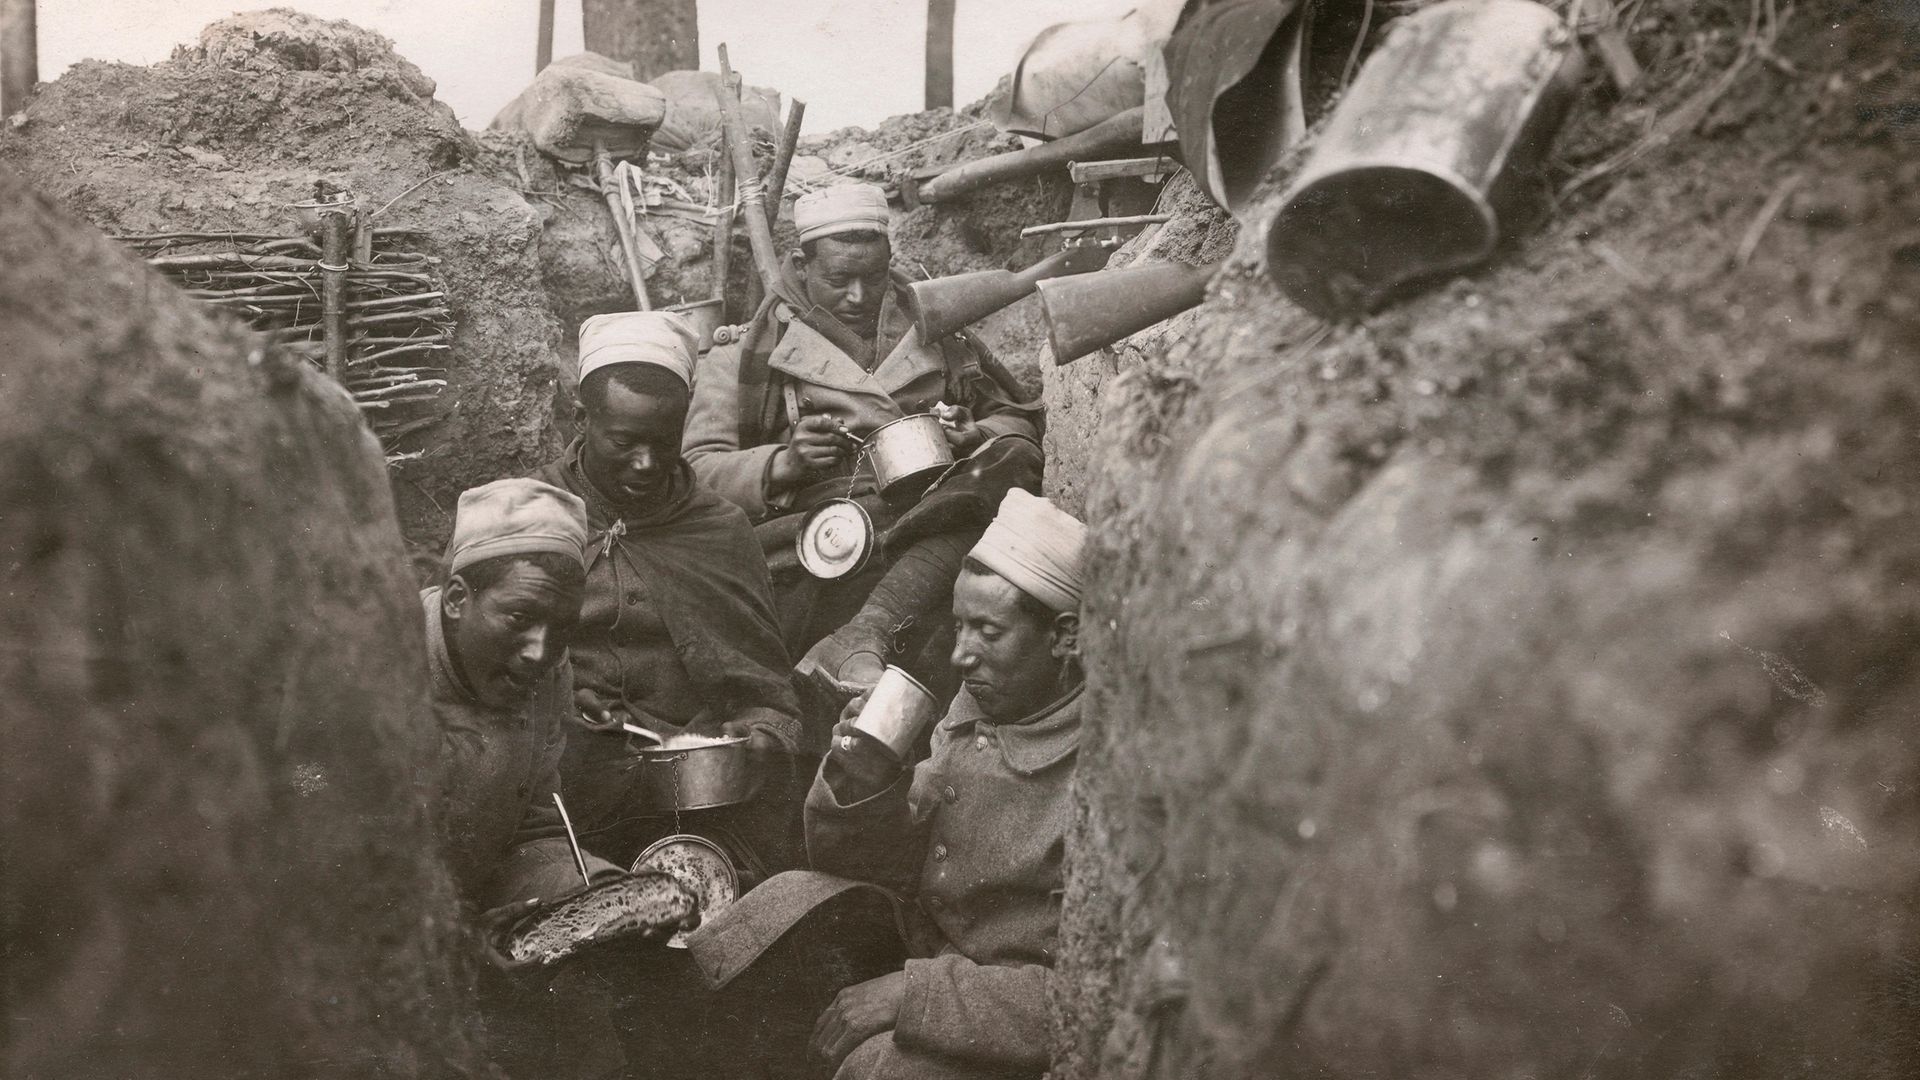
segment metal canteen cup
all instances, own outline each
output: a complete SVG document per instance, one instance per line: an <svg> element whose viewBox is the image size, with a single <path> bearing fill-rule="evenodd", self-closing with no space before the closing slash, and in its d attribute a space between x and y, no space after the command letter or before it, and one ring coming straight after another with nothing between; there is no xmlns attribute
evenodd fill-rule
<svg viewBox="0 0 1920 1080"><path fill-rule="evenodd" d="M899 667L890 665L869 693L867 700L851 727L877 739L902 761L909 760L921 732L938 718L940 708L937 699L915 678Z"/></svg>
<svg viewBox="0 0 1920 1080"><path fill-rule="evenodd" d="M697 335L697 352L703 356L716 344L724 343L716 340L716 334L724 322L724 302L719 299L708 299L673 306L665 309L685 316L694 327Z"/></svg>
<svg viewBox="0 0 1920 1080"><path fill-rule="evenodd" d="M915 497L955 460L943 427L935 416L926 412L894 420L874 430L863 447L875 473L877 488L884 497L905 494Z"/></svg>
<svg viewBox="0 0 1920 1080"><path fill-rule="evenodd" d="M1491 255L1501 238L1524 229L1545 203L1541 166L1579 87L1583 58L1568 27L1553 11L1531 0L1447 0L1399 20L1341 100L1271 224L1266 239L1268 273L1283 292L1306 309L1330 319L1354 319L1377 307L1406 287L1475 265Z"/></svg>

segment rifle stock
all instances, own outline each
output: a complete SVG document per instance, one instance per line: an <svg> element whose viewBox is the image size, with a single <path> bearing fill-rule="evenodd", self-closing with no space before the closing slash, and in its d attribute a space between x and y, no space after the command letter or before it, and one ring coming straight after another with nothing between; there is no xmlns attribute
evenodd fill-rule
<svg viewBox="0 0 1920 1080"><path fill-rule="evenodd" d="M1051 169L1064 169L1072 162L1115 156L1127 151L1138 154L1141 144L1143 107L1133 107L1083 131L1031 147L973 160L929 179L918 187L916 198L923 204L949 201L983 187L1038 174Z"/></svg>
<svg viewBox="0 0 1920 1080"><path fill-rule="evenodd" d="M1111 249L1092 245L1072 245L1018 272L1001 269L978 271L913 283L908 286L912 311L922 342L932 342L953 333L1031 294L1042 280L1100 270L1111 255Z"/></svg>
<svg viewBox="0 0 1920 1080"><path fill-rule="evenodd" d="M1172 262L1132 267L1077 277L1041 281L1038 286L1049 329L1049 338L1056 364L1066 364L1198 305L1220 264L1200 266Z"/></svg>

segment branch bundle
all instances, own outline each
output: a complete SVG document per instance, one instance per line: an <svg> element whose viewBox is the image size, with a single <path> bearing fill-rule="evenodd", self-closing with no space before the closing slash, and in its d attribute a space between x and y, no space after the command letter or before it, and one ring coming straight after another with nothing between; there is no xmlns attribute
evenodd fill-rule
<svg viewBox="0 0 1920 1080"><path fill-rule="evenodd" d="M339 380L359 404L370 426L389 448L401 438L429 427L445 414L436 403L446 384L444 364L453 326L444 285L430 272L428 256L395 248L407 230L373 228L371 258L349 262L345 280L346 361ZM237 316L325 370L327 344L321 247L308 237L236 232L174 232L118 237L193 298Z"/></svg>

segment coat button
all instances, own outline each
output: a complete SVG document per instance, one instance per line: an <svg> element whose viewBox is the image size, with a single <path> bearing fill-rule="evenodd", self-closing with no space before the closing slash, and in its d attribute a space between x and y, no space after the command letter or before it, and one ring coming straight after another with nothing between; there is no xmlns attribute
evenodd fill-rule
<svg viewBox="0 0 1920 1080"><path fill-rule="evenodd" d="M945 800L949 803L957 802L957 793L953 785L949 784L943 787L942 794Z"/></svg>
<svg viewBox="0 0 1920 1080"><path fill-rule="evenodd" d="M630 590L626 593L625 602L629 605L638 605L641 599L638 590Z"/></svg>
<svg viewBox="0 0 1920 1080"><path fill-rule="evenodd" d="M943 844L936 844L932 851L933 858L937 861L942 861L946 859L948 854L948 848Z"/></svg>

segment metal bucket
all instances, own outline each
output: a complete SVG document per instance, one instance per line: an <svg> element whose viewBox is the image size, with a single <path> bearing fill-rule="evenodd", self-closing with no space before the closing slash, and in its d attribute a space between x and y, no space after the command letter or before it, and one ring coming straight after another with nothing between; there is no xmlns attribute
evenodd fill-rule
<svg viewBox="0 0 1920 1080"><path fill-rule="evenodd" d="M699 904L699 914L704 921L739 897L739 875L733 860L720 845L703 836L684 833L667 836L647 847L636 860L631 869L635 874L647 870L662 872L672 876L696 896ZM688 931L677 931L666 943L668 948L685 949Z"/></svg>
<svg viewBox="0 0 1920 1080"><path fill-rule="evenodd" d="M671 306L665 310L682 314L693 324L698 336L697 351L704 356L716 343L716 332L723 326L725 313L724 300L717 298Z"/></svg>
<svg viewBox="0 0 1920 1080"><path fill-rule="evenodd" d="M1567 26L1551 10L1531 0L1448 0L1399 20L1348 90L1268 229L1266 268L1278 286L1300 305L1327 318L1351 319L1377 307L1405 286L1477 264L1491 255L1503 236L1522 231L1545 203L1540 168L1578 88L1584 61Z"/></svg>
<svg viewBox="0 0 1920 1080"><path fill-rule="evenodd" d="M725 737L700 746L674 746L677 737L671 737L664 746L639 749L636 754L641 775L639 786L639 810L662 812L684 811L731 805L750 800L756 788L745 737Z"/></svg>
<svg viewBox="0 0 1920 1080"><path fill-rule="evenodd" d="M868 695L867 700L852 725L854 729L872 735L902 761L908 760L922 731L940 716L939 701L918 680L899 667L889 665Z"/></svg>
<svg viewBox="0 0 1920 1080"><path fill-rule="evenodd" d="M879 492L886 497L901 495L916 496L955 461L939 419L928 413L904 417L876 428L863 445L862 450L872 464Z"/></svg>

